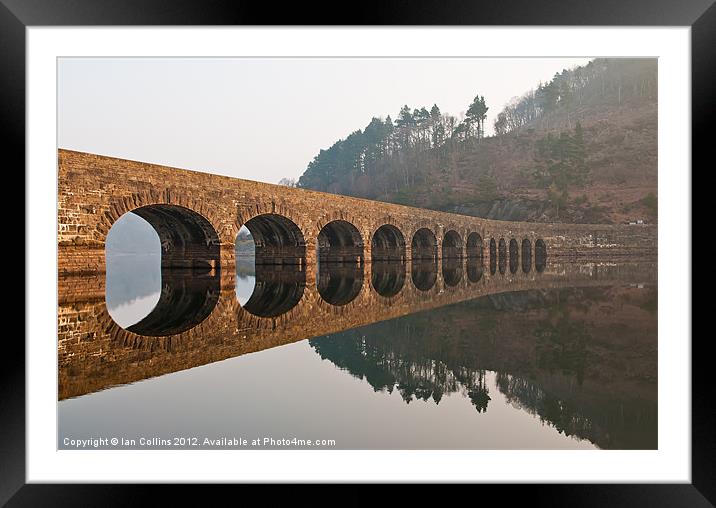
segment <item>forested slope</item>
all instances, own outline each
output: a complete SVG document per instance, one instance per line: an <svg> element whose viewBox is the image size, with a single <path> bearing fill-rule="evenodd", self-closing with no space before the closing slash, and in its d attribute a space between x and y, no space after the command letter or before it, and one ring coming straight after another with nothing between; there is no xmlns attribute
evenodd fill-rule
<svg viewBox="0 0 716 508"><path fill-rule="evenodd" d="M394 121L390 116L372 119L368 126L352 133L317 155L297 182L299 187L496 219L552 222L615 223L637 220L656 223L657 187L657 64L655 59L597 59L584 66L562 71L549 82L537 86L503 107L494 123L494 134L486 136L485 120L490 107L478 93L461 118L441 112L437 105L412 109L406 105Z"/></svg>

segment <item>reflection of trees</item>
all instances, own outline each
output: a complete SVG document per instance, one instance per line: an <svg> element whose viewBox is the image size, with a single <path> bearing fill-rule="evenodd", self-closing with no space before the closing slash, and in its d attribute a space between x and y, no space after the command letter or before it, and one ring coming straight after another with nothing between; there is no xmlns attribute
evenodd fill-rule
<svg viewBox="0 0 716 508"><path fill-rule="evenodd" d="M611 398L595 402L580 400L576 397L558 397L543 390L534 382L524 378L503 373L496 373L496 386L510 404L540 418L540 421L548 423L562 434L588 440L602 448L611 449L640 449L655 448L657 443L657 406L646 401L638 399L626 401ZM593 410L596 404L599 411Z"/></svg>
<svg viewBox="0 0 716 508"><path fill-rule="evenodd" d="M368 383L377 391L398 391L406 403L416 400L440 402L443 396L454 393L469 399L478 412L486 412L491 398L484 376L487 371L496 371L497 388L511 404L535 415L565 435L588 439L602 448L655 448L657 436L655 317L640 307L654 297L649 291L625 288L616 289L594 287L539 290L493 295L441 308L438 312L418 313L329 336L312 339L308 342L320 356Z"/></svg>
<svg viewBox="0 0 716 508"><path fill-rule="evenodd" d="M571 320L569 314L565 312L556 322L544 321L535 328L537 365L541 369L553 372L558 370L567 375L575 375L579 384L583 383L587 354L586 343L591 340L587 325L582 321Z"/></svg>
<svg viewBox="0 0 716 508"><path fill-rule="evenodd" d="M458 392L470 398L479 412L484 412L490 399L485 382L485 372L463 367L452 367L441 361L432 359L431 355L423 356L418 349L414 354L409 354L398 344L380 339L381 334L366 336L358 329L349 331L333 336L327 336L310 340L310 344L323 359L327 359L359 379L365 379L375 390L391 393L396 389L406 403L416 400L440 402L444 395ZM407 338L428 331L420 327L391 325L399 320L377 323L387 332L401 342Z"/></svg>

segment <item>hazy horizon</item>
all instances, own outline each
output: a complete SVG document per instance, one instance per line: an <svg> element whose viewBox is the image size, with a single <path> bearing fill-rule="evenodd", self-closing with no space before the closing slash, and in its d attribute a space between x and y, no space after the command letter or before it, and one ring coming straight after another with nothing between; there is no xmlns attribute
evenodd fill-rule
<svg viewBox="0 0 716 508"><path fill-rule="evenodd" d="M438 104L442 112L461 117L476 94L483 95L489 107L486 124L488 136L495 117L509 101L548 80L563 69L585 64L592 58L58 58L58 147L273 183L284 177L298 179L316 154L368 124L372 117L395 117L405 103L412 109Z"/></svg>

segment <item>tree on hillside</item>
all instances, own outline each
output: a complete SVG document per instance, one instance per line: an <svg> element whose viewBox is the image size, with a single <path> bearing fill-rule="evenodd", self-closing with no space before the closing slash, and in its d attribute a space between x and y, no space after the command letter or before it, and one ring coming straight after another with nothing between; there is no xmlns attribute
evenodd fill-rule
<svg viewBox="0 0 716 508"><path fill-rule="evenodd" d="M584 184L588 171L586 163L586 152L583 132L581 124L577 122L574 133L562 132L557 138L550 133L536 142L534 178L537 184L547 189L548 200L553 204L557 217L559 217L560 210L566 206L568 200L570 187Z"/></svg>
<svg viewBox="0 0 716 508"><path fill-rule="evenodd" d="M484 96L477 95L467 110L465 122L468 135L469 135L474 124L477 128L477 138L480 139L484 136L484 122L486 118L486 114L489 108L487 107Z"/></svg>
<svg viewBox="0 0 716 508"><path fill-rule="evenodd" d="M297 185L296 179L285 177L279 180L278 185L281 185L289 187L296 187Z"/></svg>

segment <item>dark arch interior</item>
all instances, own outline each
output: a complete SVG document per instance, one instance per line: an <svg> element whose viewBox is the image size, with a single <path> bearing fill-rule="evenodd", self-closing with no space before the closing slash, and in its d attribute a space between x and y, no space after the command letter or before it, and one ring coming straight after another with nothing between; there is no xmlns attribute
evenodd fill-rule
<svg viewBox="0 0 716 508"><path fill-rule="evenodd" d="M277 214L264 214L254 217L244 224L250 232L255 244L255 265L296 265L305 266L305 239L299 227L292 220Z"/></svg>
<svg viewBox="0 0 716 508"><path fill-rule="evenodd" d="M418 290L423 291L428 291L434 286L437 280L437 261L426 260L422 261L418 260L412 263L411 272L411 276L413 283Z"/></svg>
<svg viewBox="0 0 716 508"><path fill-rule="evenodd" d="M333 305L339 306L348 304L356 298L361 290L363 279L363 266L358 263L324 263L319 266L319 272L317 284L319 294L325 301Z"/></svg>
<svg viewBox="0 0 716 508"><path fill-rule="evenodd" d="M504 238L500 238L498 245L498 268L501 274L503 274L506 272L507 260L507 252L506 243Z"/></svg>
<svg viewBox="0 0 716 508"><path fill-rule="evenodd" d="M387 298L397 295L403 288L406 276L406 267L404 262L376 261L371 264L371 282L373 287L378 294Z"/></svg>
<svg viewBox="0 0 716 508"><path fill-rule="evenodd" d="M363 263L363 241L359 232L355 226L347 221L339 220L335 220L325 225L321 230L318 236L318 259L319 263Z"/></svg>
<svg viewBox="0 0 716 508"><path fill-rule="evenodd" d="M193 328L209 316L218 301L220 290L220 278L216 270L204 271L196 269L162 269L161 274L162 284L159 300L154 308L148 315L138 322L128 327L127 330L140 335L149 336L164 336L178 334Z"/></svg>
<svg viewBox="0 0 716 508"><path fill-rule="evenodd" d="M491 238L489 246L490 254L490 273L493 275L497 272L497 246L494 238Z"/></svg>
<svg viewBox="0 0 716 508"><path fill-rule="evenodd" d="M469 281L473 283L478 282L482 278L483 274L483 265L481 259L473 258L468 258L466 262L467 276Z"/></svg>
<svg viewBox="0 0 716 508"><path fill-rule="evenodd" d="M477 232L472 232L467 236L466 254L468 259L478 259L482 262L483 252L482 254L483 247L483 243L482 238Z"/></svg>
<svg viewBox="0 0 716 508"><path fill-rule="evenodd" d="M254 289L250 297L243 306L246 311L256 316L263 317L275 317L287 312L297 305L302 298L306 284L305 271L297 265L289 265L273 266L256 264L255 273L255 284Z"/></svg>
<svg viewBox="0 0 716 508"><path fill-rule="evenodd" d="M444 260L446 258L451 259L458 259L462 258L462 240L459 234L455 230L450 230L444 235L442 246L442 256Z"/></svg>
<svg viewBox="0 0 716 508"><path fill-rule="evenodd" d="M320 296L328 303L339 306L347 304L357 297L360 292L363 281L363 268L364 258L362 237L354 225L346 221L337 220L328 223L321 230L318 236L318 270L317 285Z"/></svg>
<svg viewBox="0 0 716 508"><path fill-rule="evenodd" d="M443 280L447 286L456 286L462 279L462 258L448 257L450 258L443 258L442 265Z"/></svg>
<svg viewBox="0 0 716 508"><path fill-rule="evenodd" d="M516 273L519 267L519 247L518 243L516 239L512 238L509 243L509 268L511 273Z"/></svg>
<svg viewBox="0 0 716 508"><path fill-rule="evenodd" d="M425 228L421 228L414 233L411 243L412 257L413 260L429 261L437 261L437 240L433 232L429 229Z"/></svg>
<svg viewBox="0 0 716 508"><path fill-rule="evenodd" d="M538 239L535 243L535 267L536 271L541 272L545 269L546 265L547 254L546 245L542 239Z"/></svg>
<svg viewBox="0 0 716 508"><path fill-rule="evenodd" d="M374 234L371 241L371 258L372 262L384 261L393 262L405 262L405 249L406 245L404 237L400 230L396 227L389 224L385 224L378 228Z"/></svg>
<svg viewBox="0 0 716 508"><path fill-rule="evenodd" d="M525 273L529 273L531 269L532 261L532 250L531 241L525 238L522 242L522 256L521 260L522 270Z"/></svg>
<svg viewBox="0 0 716 508"><path fill-rule="evenodd" d="M144 318L125 328L134 333L146 336L165 336L181 333L198 325L212 312L218 300L220 283L219 270L219 238L210 222L197 212L178 205L156 204L137 208L131 212L148 222L156 232L159 239L161 258L155 269L159 279L159 294L157 302ZM108 279L118 277L135 281L134 266L131 262L123 264L124 274L108 274ZM121 239L114 247L121 250L129 242L131 237ZM145 277L154 276L148 273Z"/></svg>
<svg viewBox="0 0 716 508"><path fill-rule="evenodd" d="M207 219L195 211L176 205L156 204L137 208L131 212L147 221L156 231L160 239L162 260L161 265L163 269L178 268L219 268L219 248L220 243L217 233Z"/></svg>
<svg viewBox="0 0 716 508"><path fill-rule="evenodd" d="M244 224L251 234L255 244L254 273L255 280L253 292L243 307L247 312L260 317L275 317L287 312L297 305L302 298L306 284L305 269L306 246L303 234L298 226L288 218L277 214L263 214L252 218Z"/></svg>

